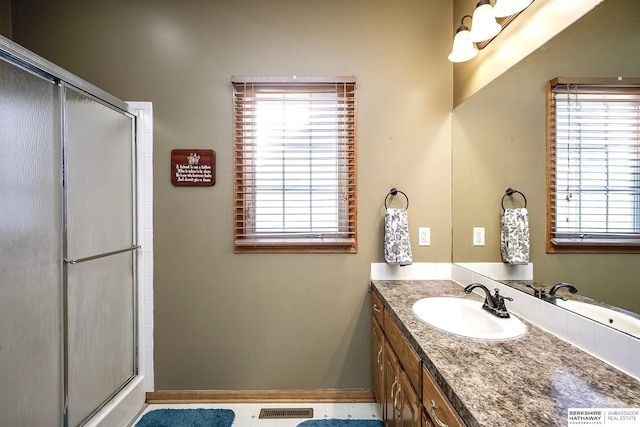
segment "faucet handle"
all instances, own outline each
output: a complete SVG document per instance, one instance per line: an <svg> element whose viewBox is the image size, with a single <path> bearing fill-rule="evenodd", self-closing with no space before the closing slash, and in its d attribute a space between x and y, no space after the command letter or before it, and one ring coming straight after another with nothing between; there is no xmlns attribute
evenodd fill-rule
<svg viewBox="0 0 640 427"><path fill-rule="evenodd" d="M534 297L539 298L545 298L546 296L546 288L542 287L541 288L537 288L530 284L526 284L526 287L531 288L534 292Z"/></svg>
<svg viewBox="0 0 640 427"><path fill-rule="evenodd" d="M500 300L506 300L513 301L513 298L511 297L505 297L501 295L500 296L499 289L497 288L494 289L495 293L495 297Z"/></svg>
<svg viewBox="0 0 640 427"><path fill-rule="evenodd" d="M495 314L499 317L507 318L510 317L505 304L505 299L508 300L513 301L513 298L509 297L503 297L499 292L499 288L494 289L495 295L491 297L493 301L496 310Z"/></svg>

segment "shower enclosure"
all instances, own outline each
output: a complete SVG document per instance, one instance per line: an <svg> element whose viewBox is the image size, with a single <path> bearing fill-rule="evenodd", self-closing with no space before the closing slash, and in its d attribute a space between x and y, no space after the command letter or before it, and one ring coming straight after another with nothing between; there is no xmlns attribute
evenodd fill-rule
<svg viewBox="0 0 640 427"><path fill-rule="evenodd" d="M22 49L3 38L0 42L0 379L0 426L76 426L85 424L138 376L138 342L137 283L139 259L137 199L136 117L127 111L127 105L48 62Z"/></svg>

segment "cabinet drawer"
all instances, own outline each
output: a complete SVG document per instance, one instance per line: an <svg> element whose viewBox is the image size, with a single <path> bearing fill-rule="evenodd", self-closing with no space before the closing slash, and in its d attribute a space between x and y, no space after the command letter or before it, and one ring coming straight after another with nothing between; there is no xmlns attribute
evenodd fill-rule
<svg viewBox="0 0 640 427"><path fill-rule="evenodd" d="M371 294L371 306L373 315L376 319L382 328L384 330L383 315L383 310L384 312L383 306L379 298L376 293L372 291Z"/></svg>
<svg viewBox="0 0 640 427"><path fill-rule="evenodd" d="M410 381L417 392L421 393L422 388L421 379L421 370L422 364L420 359L398 327L394 320L390 317L388 312L384 310L384 328L385 334L396 354Z"/></svg>
<svg viewBox="0 0 640 427"><path fill-rule="evenodd" d="M440 425L444 424L450 427L464 427L465 425L445 395L425 367L423 367L423 384L422 399L425 410L435 425Z"/></svg>

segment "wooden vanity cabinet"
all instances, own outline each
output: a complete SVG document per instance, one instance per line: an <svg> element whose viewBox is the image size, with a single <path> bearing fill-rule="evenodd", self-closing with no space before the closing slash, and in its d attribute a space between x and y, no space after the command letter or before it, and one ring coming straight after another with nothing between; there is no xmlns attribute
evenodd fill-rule
<svg viewBox="0 0 640 427"><path fill-rule="evenodd" d="M384 346L383 367L383 376L382 411L382 417L387 427L398 427L397 419L398 415L396 414L397 408L397 394L396 396L399 372L401 368L398 361L386 338L383 345Z"/></svg>
<svg viewBox="0 0 640 427"><path fill-rule="evenodd" d="M382 417L387 427L432 427L431 423L426 425L421 400L421 375L419 358L391 319L376 295L372 293L371 301L372 309L372 389L377 401L380 405ZM390 331L385 331L383 325L390 325Z"/></svg>
<svg viewBox="0 0 640 427"><path fill-rule="evenodd" d="M420 398L411 384L409 378L404 370L401 370L399 374L398 389L397 393L398 418L398 427L422 427L422 416L423 412Z"/></svg>
<svg viewBox="0 0 640 427"><path fill-rule="evenodd" d="M388 427L422 427L422 405L421 400L411 383L407 374L388 341L384 341L384 401L383 419Z"/></svg>
<svg viewBox="0 0 640 427"><path fill-rule="evenodd" d="M371 306L372 310L373 318L376 319L381 327L384 328L384 307L376 293L371 292Z"/></svg>
<svg viewBox="0 0 640 427"><path fill-rule="evenodd" d="M415 389L421 393L422 381L421 375L422 363L419 357L402 332L396 323L391 317L387 311L384 311L384 335L395 352L402 367L406 372L410 382Z"/></svg>
<svg viewBox="0 0 640 427"><path fill-rule="evenodd" d="M372 318L372 345L371 349L372 355L372 361L371 365L372 369L371 376L372 374L372 391L376 400L380 405L381 414L383 410L382 404L383 400L383 376L384 368L383 364L384 352L384 336L381 327L376 319Z"/></svg>
<svg viewBox="0 0 640 427"><path fill-rule="evenodd" d="M372 316L372 387L374 395L381 408L382 417L387 427L465 427L457 413L424 366L421 360L396 323L384 307L376 293L371 292Z"/></svg>
<svg viewBox="0 0 640 427"><path fill-rule="evenodd" d="M384 308L376 294L371 292L372 324L372 359L371 363L372 385L372 390L375 398L379 405L381 413L384 415L384 407L385 403L384 396L384 335L382 327L383 321L383 312Z"/></svg>

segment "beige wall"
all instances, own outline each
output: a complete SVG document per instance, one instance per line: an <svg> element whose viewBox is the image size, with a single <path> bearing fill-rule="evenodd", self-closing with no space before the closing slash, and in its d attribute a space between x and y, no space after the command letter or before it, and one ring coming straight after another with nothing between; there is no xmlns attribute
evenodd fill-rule
<svg viewBox="0 0 640 427"><path fill-rule="evenodd" d="M599 255L545 254L546 202L546 146L545 121L546 107L545 86L547 81L557 76L570 77L584 76L591 77L640 76L640 29L638 22L640 3L636 0L607 0L568 29L458 106L453 116L453 259L458 262L501 261L499 245L499 219L501 199L507 187L517 188L527 196L530 226L531 250L530 260L534 265L534 276L538 280L549 285L564 281L574 284L582 294L640 313L640 255ZM479 226L486 228L486 247L472 247L472 229Z"/></svg>
<svg viewBox="0 0 640 427"><path fill-rule="evenodd" d="M450 47L452 12L450 3L437 0L332 0L320 2L242 0L224 1L114 0L90 3L79 0L14 0L14 39L27 48L124 100L152 100L154 107L155 346L156 389L337 389L370 388L370 317L367 291L370 262L382 262L383 199L391 187L399 188L411 197L409 216L415 262L448 262L451 258L450 194L452 65L446 59ZM232 239L232 160L230 75L357 75L359 119L359 253L354 255L234 255ZM170 150L176 148L211 148L217 152L217 184L211 188L175 188L170 183ZM417 227L431 226L431 247L417 247Z"/></svg>

